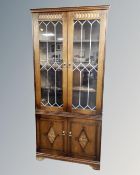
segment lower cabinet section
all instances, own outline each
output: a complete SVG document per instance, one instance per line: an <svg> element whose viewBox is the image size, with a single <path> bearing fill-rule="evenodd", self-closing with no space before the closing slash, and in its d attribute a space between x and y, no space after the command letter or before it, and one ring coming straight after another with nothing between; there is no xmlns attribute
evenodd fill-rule
<svg viewBox="0 0 140 175"><path fill-rule="evenodd" d="M68 115L54 115L56 116L50 115L38 114L36 115L37 137L37 152L42 153L46 157L48 157L56 159L66 160L74 162L84 163L92 165L95 169L99 169L97 165L97 163L98 165L100 160L100 156L101 126L101 119L98 117L86 117L86 119L82 117L77 116L79 117ZM96 167L94 167L94 164L96 164Z"/></svg>

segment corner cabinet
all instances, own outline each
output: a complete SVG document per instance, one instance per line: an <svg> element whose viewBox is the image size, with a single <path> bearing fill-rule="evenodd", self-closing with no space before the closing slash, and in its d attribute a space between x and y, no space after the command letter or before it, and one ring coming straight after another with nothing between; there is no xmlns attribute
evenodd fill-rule
<svg viewBox="0 0 140 175"><path fill-rule="evenodd" d="M37 157L49 158L87 164L92 166L95 170L100 168L100 154L101 138L102 116L103 84L105 45L106 23L108 8L110 6L94 6L92 7L80 7L37 9L32 9L33 41L34 63L35 95L36 125Z"/></svg>

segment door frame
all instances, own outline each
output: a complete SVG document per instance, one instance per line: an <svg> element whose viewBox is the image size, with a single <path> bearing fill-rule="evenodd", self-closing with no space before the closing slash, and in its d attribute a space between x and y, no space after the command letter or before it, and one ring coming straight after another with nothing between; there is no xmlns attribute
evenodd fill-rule
<svg viewBox="0 0 140 175"><path fill-rule="evenodd" d="M54 156L58 151L59 155L64 155L66 156L68 151L67 144L67 138L68 140L67 133L67 120L66 118L48 115L49 116L38 114L36 114L36 131L37 129L36 137L37 143L36 148L38 152L42 152L40 151L43 150L43 153L45 149L40 148L41 136L41 130L40 123L44 121L44 122L48 122L49 128L47 132L49 132L49 131L51 127L53 128L57 127L56 123L60 123L61 121L62 127L62 133L54 133L56 134L56 138L58 135L58 137L62 137L63 139L63 151L61 151L54 149L53 151L53 143L52 146L52 150L51 148L52 153L51 153L52 155L54 151ZM46 152L47 154L47 149L49 148L46 148ZM53 131L55 132L55 130ZM46 136L47 138L47 135Z"/></svg>
<svg viewBox="0 0 140 175"><path fill-rule="evenodd" d="M92 161L99 161L100 159L100 155L101 139L101 128L102 122L101 120L97 120L92 118L88 118L88 116L86 119L76 118L68 118L68 127L67 125L68 136L67 140L68 146L68 156L82 159L84 158L88 160L88 159L92 157ZM72 143L73 143L71 139L75 137L75 132L74 134L73 132L73 128L72 128L74 124L78 124L78 126L80 126L78 134L77 132L76 134L80 135L76 138L77 140L77 142L79 142L78 140L81 134L82 130L84 130L88 140L89 133L88 133L85 128L88 126L89 127L94 127L95 129L95 133L93 135L95 134L95 137L92 138L95 140L94 147L95 151L95 155L88 155L90 154L84 155L82 158L81 152L79 155L79 152L75 153L72 153L71 149L72 147ZM89 142L88 144L92 143L91 142L91 140L87 141ZM69 132L71 132L71 136L69 136ZM80 142L79 145L80 147ZM83 152L84 154L84 149Z"/></svg>
<svg viewBox="0 0 140 175"><path fill-rule="evenodd" d="M102 113L102 109L103 91L103 85L104 69L104 65L105 59L104 61L105 53L105 44L106 26L107 10L101 11L103 10L96 10L92 11L84 11L76 12L78 11L72 12L67 12L68 22L68 110L69 112L73 112L85 114L94 114L92 115L100 114ZM93 19L97 20L96 19L100 20L100 29L99 44L98 66L97 81L96 100L96 109L92 111L91 110L81 109L72 109L72 97L73 89L72 91L73 85L73 45L74 27L74 21L75 19L82 20Z"/></svg>
<svg viewBox="0 0 140 175"><path fill-rule="evenodd" d="M58 13L50 12L46 13L46 12L44 13L32 13L32 17L33 43L33 47L34 65L34 81L35 99L36 109L43 109L49 111L66 111L67 107L67 76L68 78L67 73L67 13L65 12L56 12ZM41 105L41 83L40 64L40 58L39 39L39 26L38 22L41 21L48 21L52 20L53 21L62 20L62 24L63 40L63 46L62 55L63 59L62 68L62 81L63 99L63 107L49 106L45 106Z"/></svg>

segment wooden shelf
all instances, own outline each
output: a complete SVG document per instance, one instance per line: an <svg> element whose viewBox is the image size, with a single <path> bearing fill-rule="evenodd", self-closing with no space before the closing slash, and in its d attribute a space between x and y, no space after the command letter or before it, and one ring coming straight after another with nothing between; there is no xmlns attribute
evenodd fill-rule
<svg viewBox="0 0 140 175"><path fill-rule="evenodd" d="M73 91L77 91L88 92L88 88L86 87L73 87ZM44 87L46 88L41 88L44 90L55 90L55 87ZM96 90L92 88L89 88L89 92L96 92ZM56 87L56 90L62 91L62 88Z"/></svg>
<svg viewBox="0 0 140 175"><path fill-rule="evenodd" d="M88 88L86 87L73 87L73 91L77 91L88 92ZM89 92L96 92L96 90L92 88L89 88Z"/></svg>
<svg viewBox="0 0 140 175"><path fill-rule="evenodd" d="M55 90L55 87L46 87L44 88L40 88L43 90ZM56 87L57 92L58 91L62 91L62 88Z"/></svg>
<svg viewBox="0 0 140 175"><path fill-rule="evenodd" d="M80 87L82 88L78 87L73 87L73 91L78 91L87 92L88 90L88 88L86 87ZM46 88L41 88L44 90L55 90L55 87L44 87ZM89 88L89 92L96 92L96 90L92 88ZM62 88L56 87L56 90L62 91Z"/></svg>
<svg viewBox="0 0 140 175"><path fill-rule="evenodd" d="M82 40L82 43L90 43L90 41L91 40ZM75 40L72 42L77 43L81 43L81 40ZM96 43L100 41L98 40L92 40L91 42L95 42Z"/></svg>
<svg viewBox="0 0 140 175"><path fill-rule="evenodd" d="M64 41L55 40L57 41L53 40L38 40L41 42L53 42L62 43ZM82 43L89 43L90 41L91 40L82 40ZM81 43L81 40L75 40L72 42L77 43ZM98 43L100 41L98 40L92 40L91 42Z"/></svg>
<svg viewBox="0 0 140 175"><path fill-rule="evenodd" d="M62 43L64 41L55 40L57 41L53 40L38 40L41 42L49 42L47 43L51 42L49 43L56 43L54 42L58 43Z"/></svg>

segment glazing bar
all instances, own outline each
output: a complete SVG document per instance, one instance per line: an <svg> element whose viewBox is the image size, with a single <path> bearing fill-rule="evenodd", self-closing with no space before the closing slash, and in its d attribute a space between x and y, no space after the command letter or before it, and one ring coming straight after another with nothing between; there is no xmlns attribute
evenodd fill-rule
<svg viewBox="0 0 140 175"><path fill-rule="evenodd" d="M82 37L83 29L83 24L81 24L81 51L80 58L80 62L81 64L82 51L82 41L83 35ZM79 105L81 105L81 69L80 71L80 83L79 96Z"/></svg>
<svg viewBox="0 0 140 175"><path fill-rule="evenodd" d="M79 105L81 105L81 70L80 72L80 83L79 96Z"/></svg>
<svg viewBox="0 0 140 175"><path fill-rule="evenodd" d="M54 28L55 40L55 65L56 63L56 24L54 24ZM56 94L56 69L55 72L55 104L56 102L56 97L57 99Z"/></svg>
<svg viewBox="0 0 140 175"><path fill-rule="evenodd" d="M49 85L47 85L48 89L48 93L47 91L48 95L48 99L47 103L49 104L49 92L50 88L49 90ZM47 83L49 83L48 78L48 69L47 72Z"/></svg>
<svg viewBox="0 0 140 175"><path fill-rule="evenodd" d="M92 24L90 22L90 45L89 58L89 64L91 62L90 58L91 54L91 40L92 28ZM87 102L87 107L89 104L89 83L90 71L88 73L88 89Z"/></svg>
<svg viewBox="0 0 140 175"><path fill-rule="evenodd" d="M55 41L55 64L56 62L56 26L57 25L53 24L54 25L54 29Z"/></svg>
<svg viewBox="0 0 140 175"><path fill-rule="evenodd" d="M56 97L57 99L56 94L56 69L55 72L55 104L56 102Z"/></svg>
<svg viewBox="0 0 140 175"><path fill-rule="evenodd" d="M90 31L90 45L89 58L89 64L91 62L90 58L91 54L91 40L92 28L92 24L90 22L90 28L91 26Z"/></svg>
<svg viewBox="0 0 140 175"><path fill-rule="evenodd" d="M80 63L81 63L82 51L82 42L83 36L82 38L83 28L83 24L81 24L81 50L80 59Z"/></svg>

